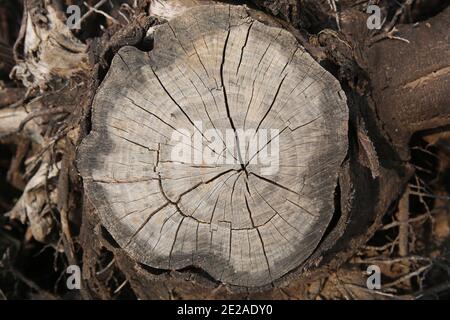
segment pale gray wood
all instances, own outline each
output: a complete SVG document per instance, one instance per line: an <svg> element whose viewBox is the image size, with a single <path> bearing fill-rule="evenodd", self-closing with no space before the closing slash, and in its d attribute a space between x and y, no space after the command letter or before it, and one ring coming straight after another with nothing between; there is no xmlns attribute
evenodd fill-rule
<svg viewBox="0 0 450 320"><path fill-rule="evenodd" d="M93 130L79 149L79 168L85 183L86 195L98 211L103 223L118 243L136 260L155 268L178 269L193 265L202 269L220 282L251 287L269 284L302 264L318 245L333 215L335 190L338 170L347 152L347 131L348 113L345 96L338 82L314 60L287 31L265 25L251 18L243 6L214 5L191 9L158 28L155 33L155 49L148 54L131 47L123 47L114 58L111 67L94 100L92 118ZM170 157L175 143L171 139L173 131L184 135L188 145L201 130L197 127L187 134L182 129L191 128L200 120L204 128L231 129L278 129L277 137L268 137L266 143L255 148L251 138L242 143L242 154L232 152L231 147L224 149L208 148L212 159L245 157L241 164L176 162ZM274 146L278 137L280 153L277 173L269 175L261 173L266 165L250 161Z"/></svg>

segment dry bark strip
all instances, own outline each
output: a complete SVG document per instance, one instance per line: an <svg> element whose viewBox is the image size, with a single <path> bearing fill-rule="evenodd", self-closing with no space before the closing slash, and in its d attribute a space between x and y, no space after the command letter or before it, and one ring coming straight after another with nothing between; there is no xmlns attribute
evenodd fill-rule
<svg viewBox="0 0 450 320"><path fill-rule="evenodd" d="M108 74L97 93L93 106L93 130L79 150L79 167L85 186L86 195L94 205L107 229L120 246L137 261L158 269L174 270L190 266L200 267L220 282L247 287L267 285L301 265L316 248L333 216L334 196L339 169L347 151L347 132L348 112L345 96L337 80L309 56L290 33L281 29L267 26L251 18L243 7L218 5L192 9L161 26L155 32L155 48L148 54L133 47L123 47L114 58ZM210 156L217 164L173 161L173 132L183 135L189 127L191 136L184 137L187 145L197 136L202 136ZM236 149L227 144L211 144L200 127L221 131L234 130ZM275 151L275 141L279 142L278 170L270 176L263 164L251 160L270 149ZM277 129L278 133L256 147L253 140L243 141L239 131L253 128L255 134L264 129Z"/></svg>

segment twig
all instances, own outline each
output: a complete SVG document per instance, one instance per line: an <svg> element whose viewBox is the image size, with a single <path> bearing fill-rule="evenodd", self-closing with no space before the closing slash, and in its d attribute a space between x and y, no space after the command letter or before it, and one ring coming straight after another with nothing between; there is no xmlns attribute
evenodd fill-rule
<svg viewBox="0 0 450 320"><path fill-rule="evenodd" d="M66 127L55 135L44 145L42 147L37 153L38 154L34 155L31 161L31 166L32 166L39 162L42 158L46 151L47 151L56 143L63 137L72 129L68 127Z"/></svg>
<svg viewBox="0 0 450 320"><path fill-rule="evenodd" d="M422 196L434 199L440 199L449 201L450 199L450 197L448 196L442 196L426 193L411 191L410 194L415 195Z"/></svg>
<svg viewBox="0 0 450 320"><path fill-rule="evenodd" d="M408 236L409 226L409 187L407 187L402 197L399 202L399 208L397 213L397 217L399 226L399 256L403 257L407 256L409 251L408 246L409 234Z"/></svg>
<svg viewBox="0 0 450 320"><path fill-rule="evenodd" d="M23 121L20 124L17 130L17 132L18 132L22 131L26 124L30 121L35 118L44 116L64 113L68 113L68 112L65 107L61 106L59 107L53 108L45 110L39 110L31 113L27 115Z"/></svg>
<svg viewBox="0 0 450 320"><path fill-rule="evenodd" d="M81 26L81 22L91 15L91 14L95 12L94 9L94 8L97 9L106 3L107 0L102 0L100 1L92 7L89 6L88 8L89 8L88 12L86 13L80 18L79 23Z"/></svg>
<svg viewBox="0 0 450 320"><path fill-rule="evenodd" d="M399 299L399 297L393 294L387 293L382 291L369 289L362 286L357 285L349 283L346 283L343 285L355 288L357 288L360 290L367 292L371 294L375 294L379 295L393 299Z"/></svg>
<svg viewBox="0 0 450 320"><path fill-rule="evenodd" d="M328 278L323 278L325 279L318 280L320 281L319 288L315 295L311 300L316 300L320 297L323 290L328 281Z"/></svg>
<svg viewBox="0 0 450 320"><path fill-rule="evenodd" d="M389 249L390 249L396 244L397 240L392 241L394 242L390 242L384 245L380 246L371 246L369 245L363 246L363 249L368 250L379 251L383 251Z"/></svg>
<svg viewBox="0 0 450 320"><path fill-rule="evenodd" d="M370 47L371 46L376 43L385 39L390 39L402 41L408 43L410 43L410 41L406 39L401 37L395 36L395 34L398 30L398 29L394 27L391 31L381 33L381 34L376 35L370 39L368 46Z"/></svg>
<svg viewBox="0 0 450 320"><path fill-rule="evenodd" d="M405 221L408 225L409 224L417 222L420 222L429 218L430 218L430 214L426 213L426 214L421 215L414 218L409 219ZM393 222L383 226L380 230L387 230L401 225L402 223L399 221L395 221Z"/></svg>
<svg viewBox="0 0 450 320"><path fill-rule="evenodd" d="M355 298L351 291L348 290L345 285L346 283L340 280L340 279L337 272L336 272L334 273L333 274L331 280L336 286L338 290L346 300L351 300L351 299L355 300Z"/></svg>
<svg viewBox="0 0 450 320"><path fill-rule="evenodd" d="M392 29L393 29L398 20L403 13L405 9L405 8L409 7L413 4L415 0L406 0L397 10L394 15L391 21L386 27L384 30L386 31L384 32L388 32Z"/></svg>
<svg viewBox="0 0 450 320"><path fill-rule="evenodd" d="M100 14L104 16L108 19L112 21L114 23L120 25L122 25L119 21L114 18L103 11L98 9L96 6L92 7L88 4L85 1L84 4L89 10L95 11L93 12Z"/></svg>
<svg viewBox="0 0 450 320"><path fill-rule="evenodd" d="M124 286L128 283L128 280L126 280L112 293L115 294L119 293Z"/></svg>
<svg viewBox="0 0 450 320"><path fill-rule="evenodd" d="M131 12L131 15L135 15L135 10L127 3L122 3L120 7L120 10L125 10L129 15Z"/></svg>
<svg viewBox="0 0 450 320"><path fill-rule="evenodd" d="M392 258L394 259L389 258L377 257L365 259L355 259L351 262L357 264L376 264L376 263L389 265L400 262L411 261L425 261L429 262L432 260L429 258L418 256L405 256L407 257Z"/></svg>
<svg viewBox="0 0 450 320"><path fill-rule="evenodd" d="M3 291L0 289L0 300L7 300L7 298Z"/></svg>
<svg viewBox="0 0 450 320"><path fill-rule="evenodd" d="M335 14L335 18L338 30L340 31L341 29L340 24L339 11L338 13L336 2L339 0L328 0L328 3Z"/></svg>
<svg viewBox="0 0 450 320"><path fill-rule="evenodd" d="M423 172L430 174L433 174L433 172L424 168L421 167L417 165L413 165L415 169L416 169Z"/></svg>
<svg viewBox="0 0 450 320"><path fill-rule="evenodd" d="M387 288L395 286L412 278L416 276L419 276L421 273L426 271L432 267L432 265L430 264L420 268L413 272L407 274L401 277L394 281L387 284L383 285L384 288Z"/></svg>
<svg viewBox="0 0 450 320"><path fill-rule="evenodd" d="M427 154L434 157L434 158L438 158L437 154L434 153L424 148L417 146L415 146L410 149L417 150L418 150Z"/></svg>
<svg viewBox="0 0 450 320"><path fill-rule="evenodd" d="M72 234L70 230L70 227L68 215L69 208L68 207L68 196L69 184L68 180L69 172L69 161L67 156L64 156L61 162L61 166L58 184L59 196L58 203L58 207L60 215L62 239L64 246L66 255L70 264L74 265L78 264L77 259L75 253L75 249Z"/></svg>
<svg viewBox="0 0 450 320"><path fill-rule="evenodd" d="M96 272L97 277L99 275L100 275L110 268L115 262L115 258L113 258L108 264L107 266L100 270Z"/></svg>
<svg viewBox="0 0 450 320"><path fill-rule="evenodd" d="M131 23L130 22L129 20L123 12L119 10L118 12L124 19L127 23Z"/></svg>
<svg viewBox="0 0 450 320"><path fill-rule="evenodd" d="M427 212L430 216L431 218L431 212L429 207L427 203L424 199L422 195L419 195L419 199L420 203L424 206ZM415 174L415 179L418 187L421 187L422 181L418 176L419 175ZM426 185L424 182L423 184L426 186Z"/></svg>

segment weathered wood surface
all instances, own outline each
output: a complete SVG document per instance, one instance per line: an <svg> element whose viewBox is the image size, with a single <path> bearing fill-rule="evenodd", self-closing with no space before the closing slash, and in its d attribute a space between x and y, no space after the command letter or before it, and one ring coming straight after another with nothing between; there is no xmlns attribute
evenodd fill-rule
<svg viewBox="0 0 450 320"><path fill-rule="evenodd" d="M304 263L317 246L333 216L335 191L338 170L347 152L347 129L348 113L345 96L337 80L314 61L287 31L267 26L250 18L244 7L219 5L195 8L159 27L155 33L155 47L149 54L132 47L123 47L114 58L111 67L94 100L91 132L78 151L78 166L84 181L86 194L98 212L103 224L122 248L138 261L155 268L176 269L193 266L203 269L216 280L235 285L251 287L269 284ZM179 136L186 145L195 144L191 161L173 161L174 134ZM252 129L256 132L275 129L279 132L265 141L245 140L239 131ZM267 163L250 160L277 149L279 143L279 156L271 163L275 170L269 171ZM215 141L204 132L213 128L225 133L227 129L235 132L231 142L224 135ZM203 139L204 157L199 164L195 158L198 138Z"/></svg>
<svg viewBox="0 0 450 320"><path fill-rule="evenodd" d="M149 11L151 15L160 18L164 19L169 20L181 14L190 8L197 6L214 4L214 0L155 0L151 0L150 5Z"/></svg>

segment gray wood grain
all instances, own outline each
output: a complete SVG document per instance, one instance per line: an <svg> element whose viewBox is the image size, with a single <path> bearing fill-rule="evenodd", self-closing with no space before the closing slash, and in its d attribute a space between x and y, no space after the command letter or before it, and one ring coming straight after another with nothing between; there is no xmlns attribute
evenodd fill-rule
<svg viewBox="0 0 450 320"><path fill-rule="evenodd" d="M123 47L114 58L111 67L94 100L92 118L93 130L80 147L78 165L85 184L85 193L97 210L105 226L123 249L139 262L161 269L178 269L193 265L203 269L218 281L230 284L251 287L266 285L301 265L316 248L330 221L334 210L334 195L339 167L347 152L347 132L348 112L345 96L337 80L314 61L287 31L267 26L249 17L243 6L214 5L191 9L158 28L155 33L155 48L148 54L133 47ZM204 130L214 128L222 132L226 130L278 130L277 134L255 144L251 138L240 142L240 153L228 144L222 149L209 144L211 137L204 137ZM198 164L173 160L174 132L185 138L186 146L194 140L194 135L200 135L207 141L202 146L216 162L204 161ZM275 149L277 142L279 146L279 156L274 174L266 174L267 164L252 160ZM221 162L227 157L237 163ZM191 128L189 135L182 130ZM203 129L193 125L202 123Z"/></svg>

